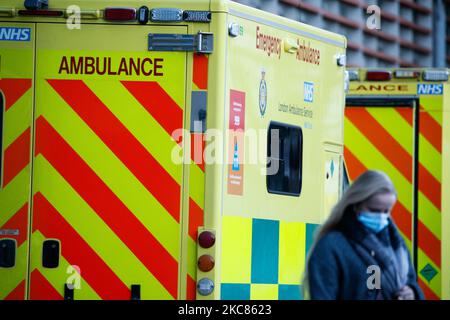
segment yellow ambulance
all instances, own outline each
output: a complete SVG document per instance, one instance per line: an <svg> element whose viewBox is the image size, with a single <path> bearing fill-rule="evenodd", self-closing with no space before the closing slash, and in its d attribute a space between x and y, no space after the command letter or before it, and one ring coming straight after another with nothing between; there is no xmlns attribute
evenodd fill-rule
<svg viewBox="0 0 450 320"><path fill-rule="evenodd" d="M384 171L392 178L398 192L398 201L392 213L396 223L410 247L419 279L419 283L427 299L450 299L450 115L450 92L449 71L445 69L408 68L390 69L348 69L350 83L345 110L345 159L350 179L354 178L367 169L379 169Z"/></svg>
<svg viewBox="0 0 450 320"><path fill-rule="evenodd" d="M3 0L0 5L1 176L0 199L0 299L301 299L301 275L314 230L338 198L342 184L345 59L346 39L342 36L225 0L164 1L50 0Z"/></svg>

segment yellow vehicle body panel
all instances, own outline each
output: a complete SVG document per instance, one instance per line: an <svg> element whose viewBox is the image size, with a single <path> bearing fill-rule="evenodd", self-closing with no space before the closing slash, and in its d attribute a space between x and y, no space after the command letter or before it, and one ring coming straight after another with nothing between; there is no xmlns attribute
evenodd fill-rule
<svg viewBox="0 0 450 320"><path fill-rule="evenodd" d="M345 41L342 37L230 2L227 15L222 15L221 25L235 24L239 26L239 35L218 44L224 56L211 56L211 62L218 67L216 72L220 72L219 81L209 90L210 96L209 104L224 104L226 109L231 108L235 102L245 104L245 128L241 155L245 160L240 193L230 189L231 172L229 166L206 166L205 225L218 231L216 235L222 245L217 248L216 257L217 269L215 275L216 283L222 284L214 291L214 298L229 299L297 299L302 298L298 285L301 281L306 257L315 229L323 220L338 197L341 183L342 127L343 74L335 59L339 55L345 53ZM267 153L267 130L272 121L300 126L303 134L303 165L302 188L299 198L268 193L265 174L266 166L265 160ZM215 109L208 113L208 128L229 129L230 117L228 110ZM302 61L301 52L288 50L291 44L303 44L320 52L320 61L316 64ZM233 138L240 134L232 132L225 136L224 163L233 151ZM262 37L278 38L279 48L262 50ZM260 109L260 84L264 78L267 92L267 105L263 113ZM305 102L305 82L314 83L314 98L312 102ZM252 135L259 135L259 145L250 144ZM336 170L330 174L331 159Z"/></svg>
<svg viewBox="0 0 450 320"><path fill-rule="evenodd" d="M0 41L0 88L4 103L2 139L2 187L0 191L0 238L16 242L14 266L0 268L0 299L301 299L301 280L307 255L316 228L325 218L339 197L342 183L343 141L344 69L336 60L345 53L346 41L342 36L228 1L204 0L188 1L76 1L82 13L80 29L68 27L70 1L50 1L49 10L63 10L63 17L21 16L17 12L24 9L21 1L5 0L0 7L0 30L4 36L28 28L30 33L21 40ZM301 191L299 195L269 193L267 185L268 138L269 126L274 123L288 126L301 133L302 157ZM106 6L139 8L144 5L155 8L211 11L211 23L183 22L166 23L108 22L103 19ZM175 50L149 51L148 34L195 35L199 32L213 33L214 51L209 54ZM212 230L216 236L216 243L209 251L198 246L197 237L202 230ZM197 266L197 258L206 252L215 258L215 268L203 273ZM197 292L197 280L208 277L214 281L214 292L204 297ZM8 105L12 78L21 80L22 97L14 90L15 103ZM193 120L199 117L199 104L206 112L206 131L196 129ZM26 129L19 148L10 147ZM237 26L237 35L229 35L229 25ZM23 159L21 165L11 165L11 159ZM234 171L234 157L239 158L239 170ZM18 222L10 217L20 211Z"/></svg>
<svg viewBox="0 0 450 320"><path fill-rule="evenodd" d="M366 81L367 69L350 69L349 72L357 72L360 80L351 81L347 98L345 125L345 156L351 180L356 178L358 174L367 169L377 169L385 171L392 179L398 191L398 202L392 213L397 224L411 250L412 255L416 261L419 282L428 299L448 299L448 258L446 254L449 238L448 233L444 232L448 226L447 214L446 179L448 156L445 151L449 136L445 134L445 120L448 114L445 102L448 98L448 81L424 81L422 77L425 71L430 69L384 69L394 75L399 71L415 71L418 75L410 79L394 77L387 81Z"/></svg>
<svg viewBox="0 0 450 320"><path fill-rule="evenodd" d="M0 268L0 299L16 299L21 300L26 298L28 261L30 200L31 180L31 145L30 141L32 129L33 79L35 44L30 42L22 42L18 43L2 43L1 50L1 74L0 78L1 100L0 112L2 113L1 119L0 156L0 233L1 248L6 240L12 241L16 253L14 266L10 268ZM23 24L23 28L28 30L30 36L34 35L35 31L34 24ZM9 28L13 27L14 23L2 23L1 25Z"/></svg>
<svg viewBox="0 0 450 320"><path fill-rule="evenodd" d="M448 164L450 160L450 86L448 83L444 85L443 110L443 119L442 123L443 129L442 159L442 219L442 235L450 235L450 167ZM446 269L442 268L442 272L441 279L442 283L441 294L443 299L450 300L450 271L448 267ZM446 236L441 239L442 266L450 266L450 252L448 249L450 246L450 237Z"/></svg>

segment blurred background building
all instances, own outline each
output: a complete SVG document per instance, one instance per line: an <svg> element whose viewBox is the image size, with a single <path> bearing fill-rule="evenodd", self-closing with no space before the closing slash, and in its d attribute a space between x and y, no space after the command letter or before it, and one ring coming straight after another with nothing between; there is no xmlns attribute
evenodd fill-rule
<svg viewBox="0 0 450 320"><path fill-rule="evenodd" d="M234 0L234 1L251 6L315 26L346 35L348 42L347 65L352 66L379 67L385 66L394 67L410 67L419 66L450 67L450 0ZM366 9L373 5L378 6L380 15L380 29L373 28L373 24L367 25L367 20L374 21L373 10L369 14Z"/></svg>

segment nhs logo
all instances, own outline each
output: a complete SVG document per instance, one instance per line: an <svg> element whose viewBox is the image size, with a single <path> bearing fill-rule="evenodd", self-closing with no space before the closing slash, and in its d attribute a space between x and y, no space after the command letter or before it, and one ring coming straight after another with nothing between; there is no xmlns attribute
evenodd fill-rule
<svg viewBox="0 0 450 320"><path fill-rule="evenodd" d="M310 82L304 82L304 101L307 102L313 102L314 90L314 84Z"/></svg>
<svg viewBox="0 0 450 320"><path fill-rule="evenodd" d="M418 84L417 87L417 94L420 95L442 95L443 93L443 84Z"/></svg>
<svg viewBox="0 0 450 320"><path fill-rule="evenodd" d="M0 41L30 41L31 35L31 30L30 28L8 27L0 27Z"/></svg>

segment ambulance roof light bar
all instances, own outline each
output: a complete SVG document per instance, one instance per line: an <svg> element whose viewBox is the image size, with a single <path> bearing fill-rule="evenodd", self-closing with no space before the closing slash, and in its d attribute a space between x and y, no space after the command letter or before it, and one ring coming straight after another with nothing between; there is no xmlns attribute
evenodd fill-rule
<svg viewBox="0 0 450 320"><path fill-rule="evenodd" d="M183 20L183 10L175 8L155 8L150 11L150 21L155 22L178 22Z"/></svg>
<svg viewBox="0 0 450 320"><path fill-rule="evenodd" d="M358 81L360 80L359 71L357 70L348 70L348 73L349 81Z"/></svg>
<svg viewBox="0 0 450 320"><path fill-rule="evenodd" d="M48 8L48 0L25 0L24 5L24 7L28 10L49 9Z"/></svg>
<svg viewBox="0 0 450 320"><path fill-rule="evenodd" d="M425 70L423 73L423 80L428 81L448 81L449 77L449 73L448 70Z"/></svg>
<svg viewBox="0 0 450 320"><path fill-rule="evenodd" d="M392 76L392 74L390 71L380 70L371 70L366 72L366 80L371 81L386 81L391 80Z"/></svg>
<svg viewBox="0 0 450 320"><path fill-rule="evenodd" d="M420 75L420 71L414 70L397 70L395 71L394 72L394 76L395 78L410 79L417 79Z"/></svg>
<svg viewBox="0 0 450 320"><path fill-rule="evenodd" d="M155 8L150 10L149 20L153 22L179 22L183 21L190 22L200 22L207 23L211 22L212 13L209 11L184 10L177 8Z"/></svg>
<svg viewBox="0 0 450 320"><path fill-rule="evenodd" d="M21 16L45 16L56 17L60 17L64 16L64 11L60 10L49 10L43 9L45 10L39 9L35 10L31 10L25 9L27 10L18 10L18 15Z"/></svg>
<svg viewBox="0 0 450 320"><path fill-rule="evenodd" d="M43 16L60 17L64 15L64 12L61 10L48 10L48 0L25 0L24 3L25 10L18 10L18 15L23 16Z"/></svg>

